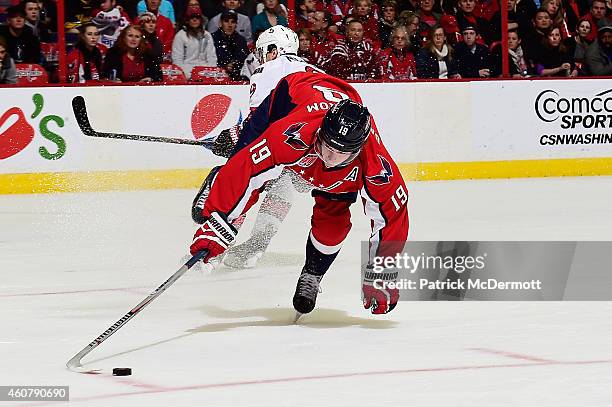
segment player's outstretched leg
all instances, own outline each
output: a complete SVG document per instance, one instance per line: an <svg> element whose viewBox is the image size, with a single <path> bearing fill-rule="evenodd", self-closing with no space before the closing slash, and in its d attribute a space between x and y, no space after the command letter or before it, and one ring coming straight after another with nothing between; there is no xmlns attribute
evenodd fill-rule
<svg viewBox="0 0 612 407"><path fill-rule="evenodd" d="M324 275L327 271L336 257L338 252L331 254L324 254L315 247L312 241L312 236L309 236L306 249L306 261L298 280L293 300L293 305L298 314L296 321L300 314L305 314L311 312L315 306L320 283Z"/></svg>
<svg viewBox="0 0 612 407"><path fill-rule="evenodd" d="M291 177L288 171L284 171L279 178L271 183L267 193L260 207L257 218L249 239L243 243L235 246L229 249L224 259L224 264L231 267L241 269L255 267L258 261L266 250L272 238L276 235L281 224L287 215L292 205L294 188Z"/></svg>

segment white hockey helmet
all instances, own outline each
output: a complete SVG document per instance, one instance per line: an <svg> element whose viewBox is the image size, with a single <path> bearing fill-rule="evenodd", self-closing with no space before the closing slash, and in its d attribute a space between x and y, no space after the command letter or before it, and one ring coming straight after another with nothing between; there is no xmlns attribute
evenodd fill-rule
<svg viewBox="0 0 612 407"><path fill-rule="evenodd" d="M279 55L290 54L297 54L299 46L299 40L297 34L290 29L281 25L277 25L268 29L260 34L256 42L256 46L255 55L262 64L266 62L265 59L267 53L277 49Z"/></svg>

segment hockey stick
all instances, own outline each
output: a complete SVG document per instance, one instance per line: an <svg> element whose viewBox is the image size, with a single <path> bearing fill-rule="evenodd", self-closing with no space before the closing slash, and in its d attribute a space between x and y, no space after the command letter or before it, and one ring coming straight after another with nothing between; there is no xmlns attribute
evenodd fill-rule
<svg viewBox="0 0 612 407"><path fill-rule="evenodd" d="M199 252L191 258L169 278L143 300L121 318L75 355L68 361L66 365L69 370L80 373L97 374L101 371L98 369L84 369L81 363L81 359L116 332L150 303L160 295L196 263L207 255L208 251L204 250Z"/></svg>
<svg viewBox="0 0 612 407"><path fill-rule="evenodd" d="M96 132L91 126L88 116L84 98L81 96L75 96L72 101L73 112L80 128L84 135L93 137L119 139L141 141L156 142L176 144L196 145L205 147L210 149L214 145L214 141L201 141L176 138L172 138L144 135Z"/></svg>

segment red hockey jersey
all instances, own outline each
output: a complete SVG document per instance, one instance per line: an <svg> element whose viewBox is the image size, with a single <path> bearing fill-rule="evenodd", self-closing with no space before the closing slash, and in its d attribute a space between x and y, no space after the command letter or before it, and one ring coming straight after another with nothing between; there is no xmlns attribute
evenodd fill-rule
<svg viewBox="0 0 612 407"><path fill-rule="evenodd" d="M391 48L387 48L380 53L380 60L382 75L385 80L400 81L412 80L417 79L416 62L413 54L409 51L401 51Z"/></svg>
<svg viewBox="0 0 612 407"><path fill-rule="evenodd" d="M314 187L313 194L315 201L311 223L311 236L314 246L323 253L330 254L338 251L351 227L349 205L361 194L366 214L371 218L372 232L369 242L405 242L408 233L407 190L399 170L384 146L373 119L370 134L360 154L349 164L340 168L327 168L314 151L317 132L328 109L341 100L348 98L362 104L360 96L350 85L339 79L320 72L300 72L289 75L281 80L269 97L254 112L254 120L261 120L261 116L266 116L267 124L260 135L233 155L222 168L215 179L202 214L207 217L214 211L225 213L230 221L247 211L257 199L266 182L276 179L286 167ZM371 254L384 255L393 255L402 247L373 244Z"/></svg>
<svg viewBox="0 0 612 407"><path fill-rule="evenodd" d="M365 39L357 43L352 42L345 39L338 42L330 54L329 58L322 68L333 75L347 80L362 81L380 78L381 74L378 53L374 46L370 41Z"/></svg>

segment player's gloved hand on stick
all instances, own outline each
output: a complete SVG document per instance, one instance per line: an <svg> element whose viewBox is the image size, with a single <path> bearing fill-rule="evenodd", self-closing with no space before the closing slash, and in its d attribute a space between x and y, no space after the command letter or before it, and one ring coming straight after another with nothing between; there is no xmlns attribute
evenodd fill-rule
<svg viewBox="0 0 612 407"><path fill-rule="evenodd" d="M237 143L241 128L241 125L236 125L222 131L215 140L211 151L216 155L222 157L229 158L231 154Z"/></svg>
<svg viewBox="0 0 612 407"><path fill-rule="evenodd" d="M224 215L218 212L213 212L209 218L196 230L190 249L192 256L203 250L208 250L208 255L202 260L207 263L209 260L222 254L235 239L237 232L235 228L229 223Z"/></svg>
<svg viewBox="0 0 612 407"><path fill-rule="evenodd" d="M381 272L374 272L372 265L367 265L365 271L364 280L362 286L362 298L365 309L370 309L372 314L386 314L395 308L399 299L399 291L395 286L398 274L397 270L384 270ZM390 289L390 283L392 283Z"/></svg>

